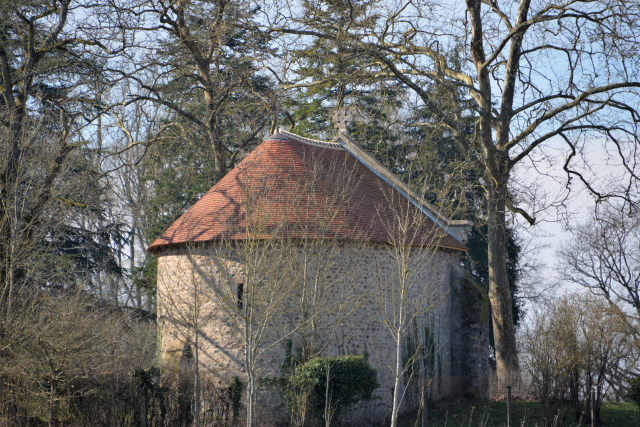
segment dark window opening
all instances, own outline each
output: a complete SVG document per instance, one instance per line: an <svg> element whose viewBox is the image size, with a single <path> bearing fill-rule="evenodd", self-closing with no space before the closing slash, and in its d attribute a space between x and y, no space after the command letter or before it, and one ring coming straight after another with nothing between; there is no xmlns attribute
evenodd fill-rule
<svg viewBox="0 0 640 427"><path fill-rule="evenodd" d="M194 355L192 346L188 343L184 343L183 350L180 359L179 363L181 368L186 368L191 366L194 360Z"/></svg>
<svg viewBox="0 0 640 427"><path fill-rule="evenodd" d="M237 285L237 305L238 309L242 309L243 307L243 285L242 283Z"/></svg>

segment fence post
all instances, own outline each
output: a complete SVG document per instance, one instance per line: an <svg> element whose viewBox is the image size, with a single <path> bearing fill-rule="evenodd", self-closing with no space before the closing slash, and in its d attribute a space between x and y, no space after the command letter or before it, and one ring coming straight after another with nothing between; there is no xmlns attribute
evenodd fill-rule
<svg viewBox="0 0 640 427"><path fill-rule="evenodd" d="M422 427L427 427L428 415L428 404L427 393L427 388L425 384L423 384L422 387L422 394L421 398L422 402Z"/></svg>
<svg viewBox="0 0 640 427"><path fill-rule="evenodd" d="M512 427L512 417L511 398L511 386L507 386L507 427Z"/></svg>
<svg viewBox="0 0 640 427"><path fill-rule="evenodd" d="M595 408L595 402L594 395L595 395L593 387L592 387L590 391L591 415L591 427L595 427L595 411L594 406Z"/></svg>

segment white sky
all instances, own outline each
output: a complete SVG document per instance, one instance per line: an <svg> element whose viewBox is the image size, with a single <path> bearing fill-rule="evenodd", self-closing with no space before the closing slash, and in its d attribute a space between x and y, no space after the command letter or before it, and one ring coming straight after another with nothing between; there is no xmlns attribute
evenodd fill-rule
<svg viewBox="0 0 640 427"><path fill-rule="evenodd" d="M535 264L540 268L524 279L522 285L528 287L530 291L550 287L552 291L547 293L547 298L552 298L554 294L583 290L576 286L561 282L558 276L558 268L562 268L556 262L556 251L562 242L571 239L571 233L568 228L586 221L595 208L595 199L578 180L574 178L569 199L562 197L566 192L566 175L562 169L564 159L559 150L555 159L536 162L537 172L532 173L532 164L524 165L516 171L516 180L523 186L535 184L538 188L531 191L533 197L540 195L541 201L533 202L535 208L542 209L545 204L551 207L537 213L538 223L532 227L520 217L516 219L520 235L527 243L523 256L523 261L526 265ZM601 145L593 143L586 158L590 161L592 176L590 182L609 188L613 185L620 185L623 169ZM526 308L532 308L531 303ZM544 304L544 297L540 302Z"/></svg>

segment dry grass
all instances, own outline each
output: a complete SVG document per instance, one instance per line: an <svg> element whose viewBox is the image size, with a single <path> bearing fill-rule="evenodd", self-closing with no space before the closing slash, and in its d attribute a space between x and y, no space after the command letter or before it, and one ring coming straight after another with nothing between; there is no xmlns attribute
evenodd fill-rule
<svg viewBox="0 0 640 427"><path fill-rule="evenodd" d="M519 375L515 375L511 382L511 392L512 400L530 401L534 399L533 392L527 377L523 372ZM489 378L489 399L495 401L506 401L507 397L507 389L505 385L500 385L497 378L495 371L492 371Z"/></svg>

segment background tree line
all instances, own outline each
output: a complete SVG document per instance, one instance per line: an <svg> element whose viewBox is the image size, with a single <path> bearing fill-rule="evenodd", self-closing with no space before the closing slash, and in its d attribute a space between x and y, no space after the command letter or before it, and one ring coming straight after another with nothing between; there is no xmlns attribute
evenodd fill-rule
<svg viewBox="0 0 640 427"><path fill-rule="evenodd" d="M329 117L336 107L350 106L361 118L350 130L354 140L451 217L475 220L464 265L474 280L486 287L491 301L497 367L503 381L519 369L514 329L523 310L518 298L518 281L524 269L517 215L529 223L555 209L563 210L566 194L546 195L530 177L542 162L564 173L568 190L579 181L600 204L614 207L597 211L593 222L577 229L577 243L562 250L567 280L587 287L624 312L633 326L638 318L638 265L627 245L636 235L639 62L637 51L638 5L619 1L555 1L545 5L472 0L453 5L437 2L312 2L284 4L222 0L204 1L16 1L0 5L0 357L9 370L0 372L0 390L16 389L15 372L29 373L31 392L47 398L50 423L54 423L63 398L85 393L65 388L60 367L83 354L82 346L70 350L65 341L46 343L38 331L49 322L78 326L78 343L96 340L95 351L114 360L119 351L107 346L106 330L79 327L84 312L93 324L113 318L112 339L155 313L156 260L143 249L273 130L272 108L277 100L288 110L282 124L300 135L329 139L332 135ZM605 181L593 173L592 147L602 147L621 172L615 181ZM51 360L23 358L37 343ZM141 365L151 351L139 343ZM67 313L47 318L46 312Z"/></svg>

